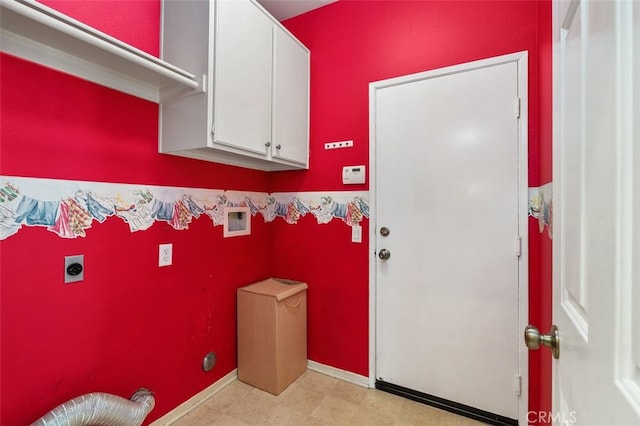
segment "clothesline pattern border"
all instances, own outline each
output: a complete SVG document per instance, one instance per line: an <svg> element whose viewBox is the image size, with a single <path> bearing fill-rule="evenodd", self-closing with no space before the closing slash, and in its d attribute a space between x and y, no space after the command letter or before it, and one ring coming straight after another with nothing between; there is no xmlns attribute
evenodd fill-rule
<svg viewBox="0 0 640 426"><path fill-rule="evenodd" d="M279 217L292 225L307 214L313 215L319 224L326 224L337 218L350 226L359 225L362 220L369 218L369 191L350 191L271 193L177 187L62 180L8 176L0 176L0 241L17 233L24 226L42 226L64 238L86 237L86 232L95 220L101 223L111 217L117 217L126 222L132 232L146 230L156 221L165 221L178 230L188 229L192 220L204 215L210 217L214 226L223 225L225 207L248 206L253 216L261 215L266 223ZM541 186L529 188L529 216L538 220L540 234L546 229L550 239L553 233L552 182Z"/></svg>
<svg viewBox="0 0 640 426"><path fill-rule="evenodd" d="M546 228L548 237L551 239L553 236L553 210L552 206L553 184L551 182L539 187L529 187L529 216L533 217L538 220L538 224L539 232L542 233Z"/></svg>
<svg viewBox="0 0 640 426"><path fill-rule="evenodd" d="M214 226L223 225L225 207L249 206L252 216L261 215L266 223L280 217L290 224L294 224L307 214L312 214L320 225L339 219L349 226L355 226L369 216L368 191L305 192L297 193L269 193L225 190L62 180L6 176L0 176L0 241L16 234L23 226L41 226L63 238L86 237L94 221L101 223L115 216L128 224L131 232L146 230L157 221L164 221L177 230L187 230L192 220L208 215Z"/></svg>

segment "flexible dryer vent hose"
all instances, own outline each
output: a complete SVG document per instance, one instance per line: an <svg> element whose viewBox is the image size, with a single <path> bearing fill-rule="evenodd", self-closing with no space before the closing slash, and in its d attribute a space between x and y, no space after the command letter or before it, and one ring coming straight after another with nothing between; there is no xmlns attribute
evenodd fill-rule
<svg viewBox="0 0 640 426"><path fill-rule="evenodd" d="M154 407L155 401L151 392L146 389L142 388L135 392L130 401L118 396L105 393L91 393L80 396L60 405L32 424L32 426L84 426L88 425L105 426L140 426L148 414Z"/></svg>

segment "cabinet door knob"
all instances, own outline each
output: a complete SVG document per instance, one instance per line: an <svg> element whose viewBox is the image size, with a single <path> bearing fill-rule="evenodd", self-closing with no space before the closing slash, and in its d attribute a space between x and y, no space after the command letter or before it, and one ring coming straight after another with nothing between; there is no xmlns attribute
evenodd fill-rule
<svg viewBox="0 0 640 426"><path fill-rule="evenodd" d="M266 147L270 147L271 146L271 142L267 141L265 144Z"/></svg>
<svg viewBox="0 0 640 426"><path fill-rule="evenodd" d="M281 145L279 144L277 145L276 146L277 151L278 150L281 149Z"/></svg>

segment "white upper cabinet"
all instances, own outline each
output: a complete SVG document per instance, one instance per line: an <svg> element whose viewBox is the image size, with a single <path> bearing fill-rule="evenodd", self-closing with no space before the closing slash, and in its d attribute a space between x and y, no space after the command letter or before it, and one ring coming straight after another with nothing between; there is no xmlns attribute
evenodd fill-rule
<svg viewBox="0 0 640 426"><path fill-rule="evenodd" d="M166 102L161 106L160 152L268 171L308 168L309 51L253 0L180 1L164 0L163 5L163 59L203 76L207 82L205 93L192 94Z"/></svg>
<svg viewBox="0 0 640 426"><path fill-rule="evenodd" d="M248 1L225 1L217 1L214 73L214 141L218 143L266 155L270 145L271 119L272 54L273 24L270 18Z"/></svg>
<svg viewBox="0 0 640 426"><path fill-rule="evenodd" d="M299 42L286 32L277 27L274 37L275 46L274 63L273 107L272 148L274 157L302 164L306 164L308 160L309 106L309 53L304 49L300 48Z"/></svg>

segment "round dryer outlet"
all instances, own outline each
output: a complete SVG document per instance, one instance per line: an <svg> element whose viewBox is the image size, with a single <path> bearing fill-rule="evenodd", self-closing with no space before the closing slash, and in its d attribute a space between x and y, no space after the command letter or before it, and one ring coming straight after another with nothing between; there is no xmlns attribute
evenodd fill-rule
<svg viewBox="0 0 640 426"><path fill-rule="evenodd" d="M207 372L213 369L215 365L217 360L217 356L214 352L210 352L205 355L205 356L202 363L202 367L205 372Z"/></svg>

